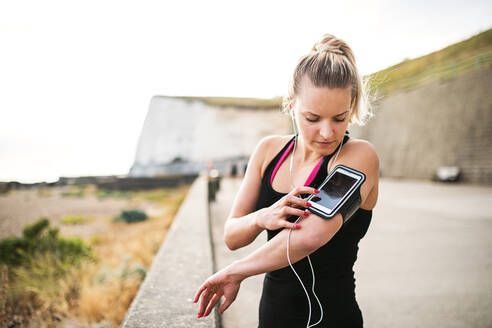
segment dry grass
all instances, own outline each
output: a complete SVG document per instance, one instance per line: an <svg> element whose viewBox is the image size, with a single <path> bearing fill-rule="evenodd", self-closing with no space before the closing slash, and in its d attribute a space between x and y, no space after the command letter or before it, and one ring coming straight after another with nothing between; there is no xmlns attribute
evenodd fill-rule
<svg viewBox="0 0 492 328"><path fill-rule="evenodd" d="M176 213L189 188L186 186L171 190L146 191L132 195L135 199L154 199L160 203L163 209L162 214L158 216L151 216L148 220L135 223L113 222L111 218L107 217L108 228L106 233L86 238L86 242L91 245L98 259L96 262L86 262L80 267L72 267L67 275L59 277L54 269L56 261L48 255L43 258L33 259L28 268L10 268L11 274L16 279L9 284L6 277L2 280L2 291L0 301L0 327L8 326L15 327L58 327L63 322L70 322L71 327L90 327L100 323L105 327L119 327L144 278L146 269L150 268L153 259L164 239Z"/></svg>
<svg viewBox="0 0 492 328"><path fill-rule="evenodd" d="M80 322L88 325L103 321L109 322L112 327L118 327L121 323L132 301L135 296L142 281L141 277L135 275L123 276L120 271L116 270L115 273L100 281L93 279L100 274L101 268L95 265L91 265L78 272L78 278L80 282L80 292L78 296L77 303L72 312L72 318L76 318ZM69 290L69 284L64 288Z"/></svg>

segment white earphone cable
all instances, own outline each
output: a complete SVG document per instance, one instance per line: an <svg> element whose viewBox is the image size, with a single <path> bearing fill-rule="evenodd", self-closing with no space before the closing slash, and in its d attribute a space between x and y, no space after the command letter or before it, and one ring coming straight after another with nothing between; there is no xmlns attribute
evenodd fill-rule
<svg viewBox="0 0 492 328"><path fill-rule="evenodd" d="M292 231L292 227L289 230L287 242L287 258L290 266L294 273L298 279L306 295L308 300L309 312L307 324L306 328L314 327L322 321L323 315L323 310L322 305L316 294L314 290L315 282L315 276L314 271L309 255L307 256L310 266L312 274L313 281L312 286L312 291L318 303L320 308L321 316L317 323L312 324L314 325L309 325L311 318L311 303L309 295L301 279L295 270L292 264L290 259L289 252L290 236ZM296 130L293 114L291 111L291 117L294 131L295 135L294 140L294 147L290 163L290 169L289 169L292 188L296 188L295 184L293 183L292 172L293 162L296 146L298 133ZM343 144L343 138L334 160L331 164L332 164L335 163ZM298 222L301 216L299 216L294 223ZM328 168L328 175L331 171L330 170L331 165Z"/></svg>

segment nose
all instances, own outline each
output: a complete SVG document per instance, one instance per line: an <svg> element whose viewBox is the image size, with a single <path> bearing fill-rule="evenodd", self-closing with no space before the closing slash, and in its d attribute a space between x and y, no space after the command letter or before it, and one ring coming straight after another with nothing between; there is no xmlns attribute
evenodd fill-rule
<svg viewBox="0 0 492 328"><path fill-rule="evenodd" d="M335 133L334 132L333 126L328 122L325 122L320 128L319 132L324 141L331 141Z"/></svg>

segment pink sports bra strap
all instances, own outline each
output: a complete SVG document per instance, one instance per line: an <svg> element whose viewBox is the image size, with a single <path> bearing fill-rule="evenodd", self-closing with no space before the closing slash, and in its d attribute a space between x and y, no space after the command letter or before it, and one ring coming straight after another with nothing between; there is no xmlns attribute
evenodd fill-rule
<svg viewBox="0 0 492 328"><path fill-rule="evenodd" d="M270 184L273 184L273 180L281 164L284 160L293 146L294 145L294 141L292 141L288 147L284 152L279 160L276 165L272 173L270 180ZM322 157L312 171L309 176L304 185L304 186L308 186L314 179L318 172L322 162L323 158L324 157Z"/></svg>
<svg viewBox="0 0 492 328"><path fill-rule="evenodd" d="M283 161L287 155L294 144L294 141L292 141L288 147L284 152L279 160L276 165L272 173L270 180L270 184L274 183L273 182L274 177L280 166Z"/></svg>
<svg viewBox="0 0 492 328"><path fill-rule="evenodd" d="M323 156L319 161L315 167L312 171L305 184L304 185L304 186L308 186L314 179L318 172L320 167L323 160Z"/></svg>

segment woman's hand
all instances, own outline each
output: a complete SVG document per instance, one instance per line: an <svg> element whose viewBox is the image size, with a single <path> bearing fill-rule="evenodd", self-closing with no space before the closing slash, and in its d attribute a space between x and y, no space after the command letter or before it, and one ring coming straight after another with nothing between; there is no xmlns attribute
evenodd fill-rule
<svg viewBox="0 0 492 328"><path fill-rule="evenodd" d="M320 192L312 187L297 187L269 207L265 208L261 211L256 219L256 223L261 229L275 230L281 228L300 228L299 225L287 221L287 218L291 216L306 216L310 214L307 210L302 210L299 208L305 208L311 206L311 204L297 196L300 194L315 194Z"/></svg>
<svg viewBox="0 0 492 328"><path fill-rule="evenodd" d="M208 278L200 287L194 298L193 303L195 303L199 300L201 294L201 300L198 313L198 318L207 316L218 302L222 296L225 296L225 302L219 307L219 313L222 314L230 305L235 299L240 287L240 283L247 277L237 274L233 274L231 270L233 263Z"/></svg>

